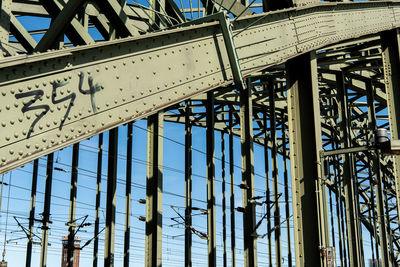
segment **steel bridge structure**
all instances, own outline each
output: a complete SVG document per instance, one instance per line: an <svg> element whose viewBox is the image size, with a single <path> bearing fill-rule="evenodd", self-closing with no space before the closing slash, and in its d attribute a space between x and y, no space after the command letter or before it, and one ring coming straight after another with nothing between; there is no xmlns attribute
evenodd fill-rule
<svg viewBox="0 0 400 267"><path fill-rule="evenodd" d="M142 152L146 160L145 198L138 201L145 205L145 214L139 217L145 226L142 259L144 266L176 266L165 262L163 195L167 181L163 179L165 154L172 158L177 151L163 151L164 142L168 135L166 123L183 132L184 187L175 190L184 192L184 205L173 219L184 234L178 266L366 266L370 258L381 266L397 266L400 261L400 157L383 153L371 144L375 129L386 128L392 140L400 139L400 1L322 2L315 0L239 0L150 0L146 1L114 0L0 0L0 170L3 191L5 173L29 170L30 211L21 215L29 225L25 227L15 219L25 233L24 251L26 266L31 266L34 246L40 251L40 266L58 266L47 261L49 243L52 233L52 199L57 193L52 188L59 172L56 152L71 147L70 164L62 169L69 177L69 213L65 229L68 233L68 266L73 267L74 239L80 229L89 225L79 221L77 209L80 187L78 181L88 163L78 160L87 139L97 142L92 159L99 167L91 174L97 178L96 193L92 209L95 213L89 239L90 259L94 266L138 266L133 257L137 250L132 247L132 189L133 129L138 122L146 121L147 150ZM193 173L193 155L197 144L204 149L207 194L201 194L204 208L193 205L193 196L199 188L193 184L198 177ZM115 256L116 220L116 209L124 204L124 230L120 237L123 255L118 261ZM38 182L43 181L43 210L35 206ZM240 182L234 180L234 154L241 155ZM257 189L256 174L258 168L264 169L262 194ZM206 219L203 231L192 222L199 211ZM205 137L200 145L193 137L193 130L204 128ZM196 257L195 238L207 252L202 260ZM125 189L122 199L117 197L117 183ZM234 222L243 219L240 231ZM103 175L107 186L100 187ZM100 211L104 202L104 222ZM122 161L125 174L121 175Z"/></svg>

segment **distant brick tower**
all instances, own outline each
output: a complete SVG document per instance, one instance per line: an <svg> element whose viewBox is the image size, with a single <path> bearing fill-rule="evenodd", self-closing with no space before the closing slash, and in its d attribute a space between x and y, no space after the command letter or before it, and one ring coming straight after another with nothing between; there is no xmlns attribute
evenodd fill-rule
<svg viewBox="0 0 400 267"><path fill-rule="evenodd" d="M61 267L65 267L67 266L68 254L68 236L63 236L62 241L62 258ZM74 256L73 267L79 267L80 251L80 243L81 241L79 237L75 237L74 244L75 249L74 252Z"/></svg>

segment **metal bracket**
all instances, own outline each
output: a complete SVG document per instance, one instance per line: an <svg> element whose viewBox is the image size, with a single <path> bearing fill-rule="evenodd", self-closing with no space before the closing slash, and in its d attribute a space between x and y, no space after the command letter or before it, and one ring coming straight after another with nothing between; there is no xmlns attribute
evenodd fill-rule
<svg viewBox="0 0 400 267"><path fill-rule="evenodd" d="M196 20L180 24L170 28L176 28L194 25L197 25L208 22L217 21L219 22L221 28L221 32L224 40L225 45L235 84L239 90L247 89L247 86L242 73L237 53L235 44L234 43L232 27L228 14L224 11L223 11Z"/></svg>

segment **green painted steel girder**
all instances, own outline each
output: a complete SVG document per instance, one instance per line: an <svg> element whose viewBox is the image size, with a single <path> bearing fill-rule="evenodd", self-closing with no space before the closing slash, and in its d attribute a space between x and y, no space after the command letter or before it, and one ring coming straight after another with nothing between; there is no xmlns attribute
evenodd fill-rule
<svg viewBox="0 0 400 267"><path fill-rule="evenodd" d="M217 87L232 83L233 79L228 56L218 22L209 22L201 25L191 26L142 36L111 41L103 43L28 56L24 55L6 58L0 61L1 76L0 81L1 112L0 127L11 129L13 131L0 131L0 174L22 165L34 159L130 121L146 117L161 109ZM344 40L395 28L399 25L400 2L369 2L365 3L339 4L332 3L251 16L238 19L234 25L233 37L241 69L244 75L284 62L288 59L311 50Z"/></svg>
<svg viewBox="0 0 400 267"><path fill-rule="evenodd" d="M322 145L318 82L317 77L317 68L315 54L310 53L294 59L288 62L287 67L288 101L288 122L289 126L290 154L292 185L294 234L296 254L296 266L327 266L323 254L324 249L329 245L329 233L327 232L326 215L326 200L324 194L325 187L323 187L319 156Z"/></svg>

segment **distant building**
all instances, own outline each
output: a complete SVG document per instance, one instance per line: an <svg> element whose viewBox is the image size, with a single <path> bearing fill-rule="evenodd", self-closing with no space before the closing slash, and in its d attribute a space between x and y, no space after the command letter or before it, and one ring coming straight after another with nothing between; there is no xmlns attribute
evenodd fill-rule
<svg viewBox="0 0 400 267"><path fill-rule="evenodd" d="M68 236L63 236L62 241L62 258L61 267L65 267L67 266L68 256ZM79 237L75 237L74 244L75 249L74 250L74 254L73 267L79 267L80 251L80 243L81 241Z"/></svg>
<svg viewBox="0 0 400 267"><path fill-rule="evenodd" d="M377 259L369 259L369 267L382 267L382 266L379 260Z"/></svg>

